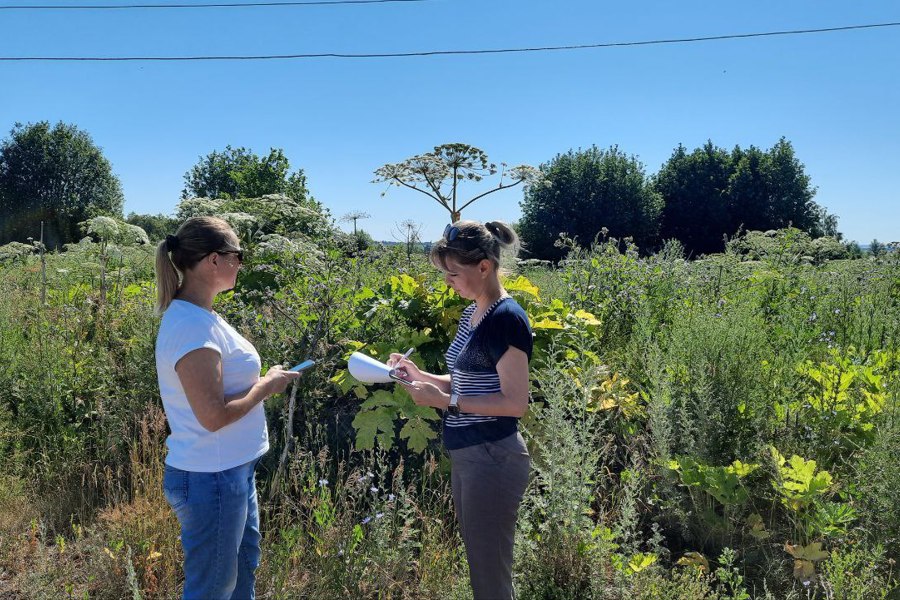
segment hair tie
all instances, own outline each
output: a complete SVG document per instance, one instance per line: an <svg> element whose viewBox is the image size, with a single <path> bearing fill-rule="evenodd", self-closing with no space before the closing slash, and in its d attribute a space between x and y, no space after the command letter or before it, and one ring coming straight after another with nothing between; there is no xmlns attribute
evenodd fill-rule
<svg viewBox="0 0 900 600"><path fill-rule="evenodd" d="M499 237L499 229L494 222L485 222L485 228L495 237Z"/></svg>
<svg viewBox="0 0 900 600"><path fill-rule="evenodd" d="M167 251L172 252L179 248L179 240L177 236L173 235L166 235L166 247Z"/></svg>

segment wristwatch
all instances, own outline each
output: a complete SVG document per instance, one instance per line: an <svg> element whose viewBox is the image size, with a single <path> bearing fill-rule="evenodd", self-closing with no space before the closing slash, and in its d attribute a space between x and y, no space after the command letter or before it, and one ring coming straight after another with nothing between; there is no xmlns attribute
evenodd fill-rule
<svg viewBox="0 0 900 600"><path fill-rule="evenodd" d="M450 400L447 410L448 414L456 416L460 414L460 409L458 405L459 397L458 393L454 392L450 394Z"/></svg>

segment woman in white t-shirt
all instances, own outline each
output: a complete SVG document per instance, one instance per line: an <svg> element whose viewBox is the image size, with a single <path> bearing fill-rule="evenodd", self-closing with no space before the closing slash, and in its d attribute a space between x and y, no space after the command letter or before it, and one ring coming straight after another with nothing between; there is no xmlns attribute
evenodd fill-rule
<svg viewBox="0 0 900 600"><path fill-rule="evenodd" d="M179 521L184 552L184 599L254 598L255 571L260 559L259 517L254 474L256 463L269 447L263 400L282 391L300 374L273 367L260 379L261 359L253 346L211 308L216 294L233 288L243 257L238 238L226 222L215 217L193 217L158 246L156 257L158 308L163 314L156 344L156 364L162 401L171 431L168 440L163 490Z"/></svg>

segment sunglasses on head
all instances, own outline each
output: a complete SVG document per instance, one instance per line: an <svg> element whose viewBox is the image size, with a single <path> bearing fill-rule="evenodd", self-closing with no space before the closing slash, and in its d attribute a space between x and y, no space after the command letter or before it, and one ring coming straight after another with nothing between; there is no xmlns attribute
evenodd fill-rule
<svg viewBox="0 0 900 600"><path fill-rule="evenodd" d="M446 241L451 242L455 240L458 236L460 232L459 228L449 223L448 222L443 233L443 237Z"/></svg>
<svg viewBox="0 0 900 600"><path fill-rule="evenodd" d="M446 242L452 242L455 240L459 239L463 246L469 246L470 251L471 250L477 249L486 257L490 256L488 254L476 240L466 237L460 237L460 228L451 224L447 224L443 233L443 237Z"/></svg>

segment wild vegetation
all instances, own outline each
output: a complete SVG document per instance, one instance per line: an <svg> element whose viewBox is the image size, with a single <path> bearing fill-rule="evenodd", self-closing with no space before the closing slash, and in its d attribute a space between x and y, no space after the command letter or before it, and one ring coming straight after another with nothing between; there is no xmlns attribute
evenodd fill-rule
<svg viewBox="0 0 900 600"><path fill-rule="evenodd" d="M522 424L535 466L519 519L515 580L520 599L641 599L897 598L900 512L894 496L900 487L900 252L843 261L810 252L810 241L794 229L734 239L723 253L688 262L678 242L646 257L625 240L603 239L584 249L565 237L566 260L556 267L511 265L506 286L530 314L536 337L531 407ZM264 536L258 593L266 598L470 598L463 550L452 513L447 460L440 448L437 413L415 406L400 386L362 386L346 373L346 355L359 349L384 359L390 351L415 346L414 361L438 371L464 301L450 292L422 255L407 255L405 247L359 249L354 243L311 241L291 228L310 226L310 214L279 197L182 202L181 211L213 211L233 219L250 253L234 292L221 297L216 309L254 342L267 366L314 357L319 363L289 393L266 402L272 448L260 466L259 481ZM0 593L16 597L169 598L179 594L180 558L177 523L161 492L165 429L155 376L152 249L129 225L106 217L85 223L86 240L42 257L24 248L3 247L0 264ZM246 225L266 217L268 234Z"/></svg>
<svg viewBox="0 0 900 600"><path fill-rule="evenodd" d="M417 190L443 206L454 220L471 203L510 186L525 187L520 231L532 253L508 266L505 286L529 313L535 335L531 406L521 425L533 458L532 478L520 512L515 573L518 598L531 599L863 599L900 597L895 562L900 554L900 471L900 251L873 240L868 255L841 240L836 219L812 201L814 189L786 139L769 149L678 148L655 176L617 149L568 152L539 168L495 166L480 149L452 143L376 170L376 182ZM467 567L449 496L449 463L440 445L438 413L415 405L401 386L364 386L348 375L345 358L356 350L384 359L389 352L414 347L413 359L430 371L444 371L443 357L466 301L453 294L421 253L418 224L407 220L397 227L403 245L383 247L355 225L366 213L350 212L355 234L342 234L279 149L260 156L243 147L211 152L186 173L183 197L174 215L122 215L121 187L99 149L73 125L16 126L0 148L0 230L0 305L0 597L177 598L182 580L178 525L161 492L167 428L156 385L153 244L189 216L215 214L227 219L248 256L234 291L220 296L215 308L256 345L265 367L314 357L318 364L284 395L266 401L272 447L258 473L264 539L258 591L264 598L469 598ZM495 177L486 192L464 195L459 186Z"/></svg>

